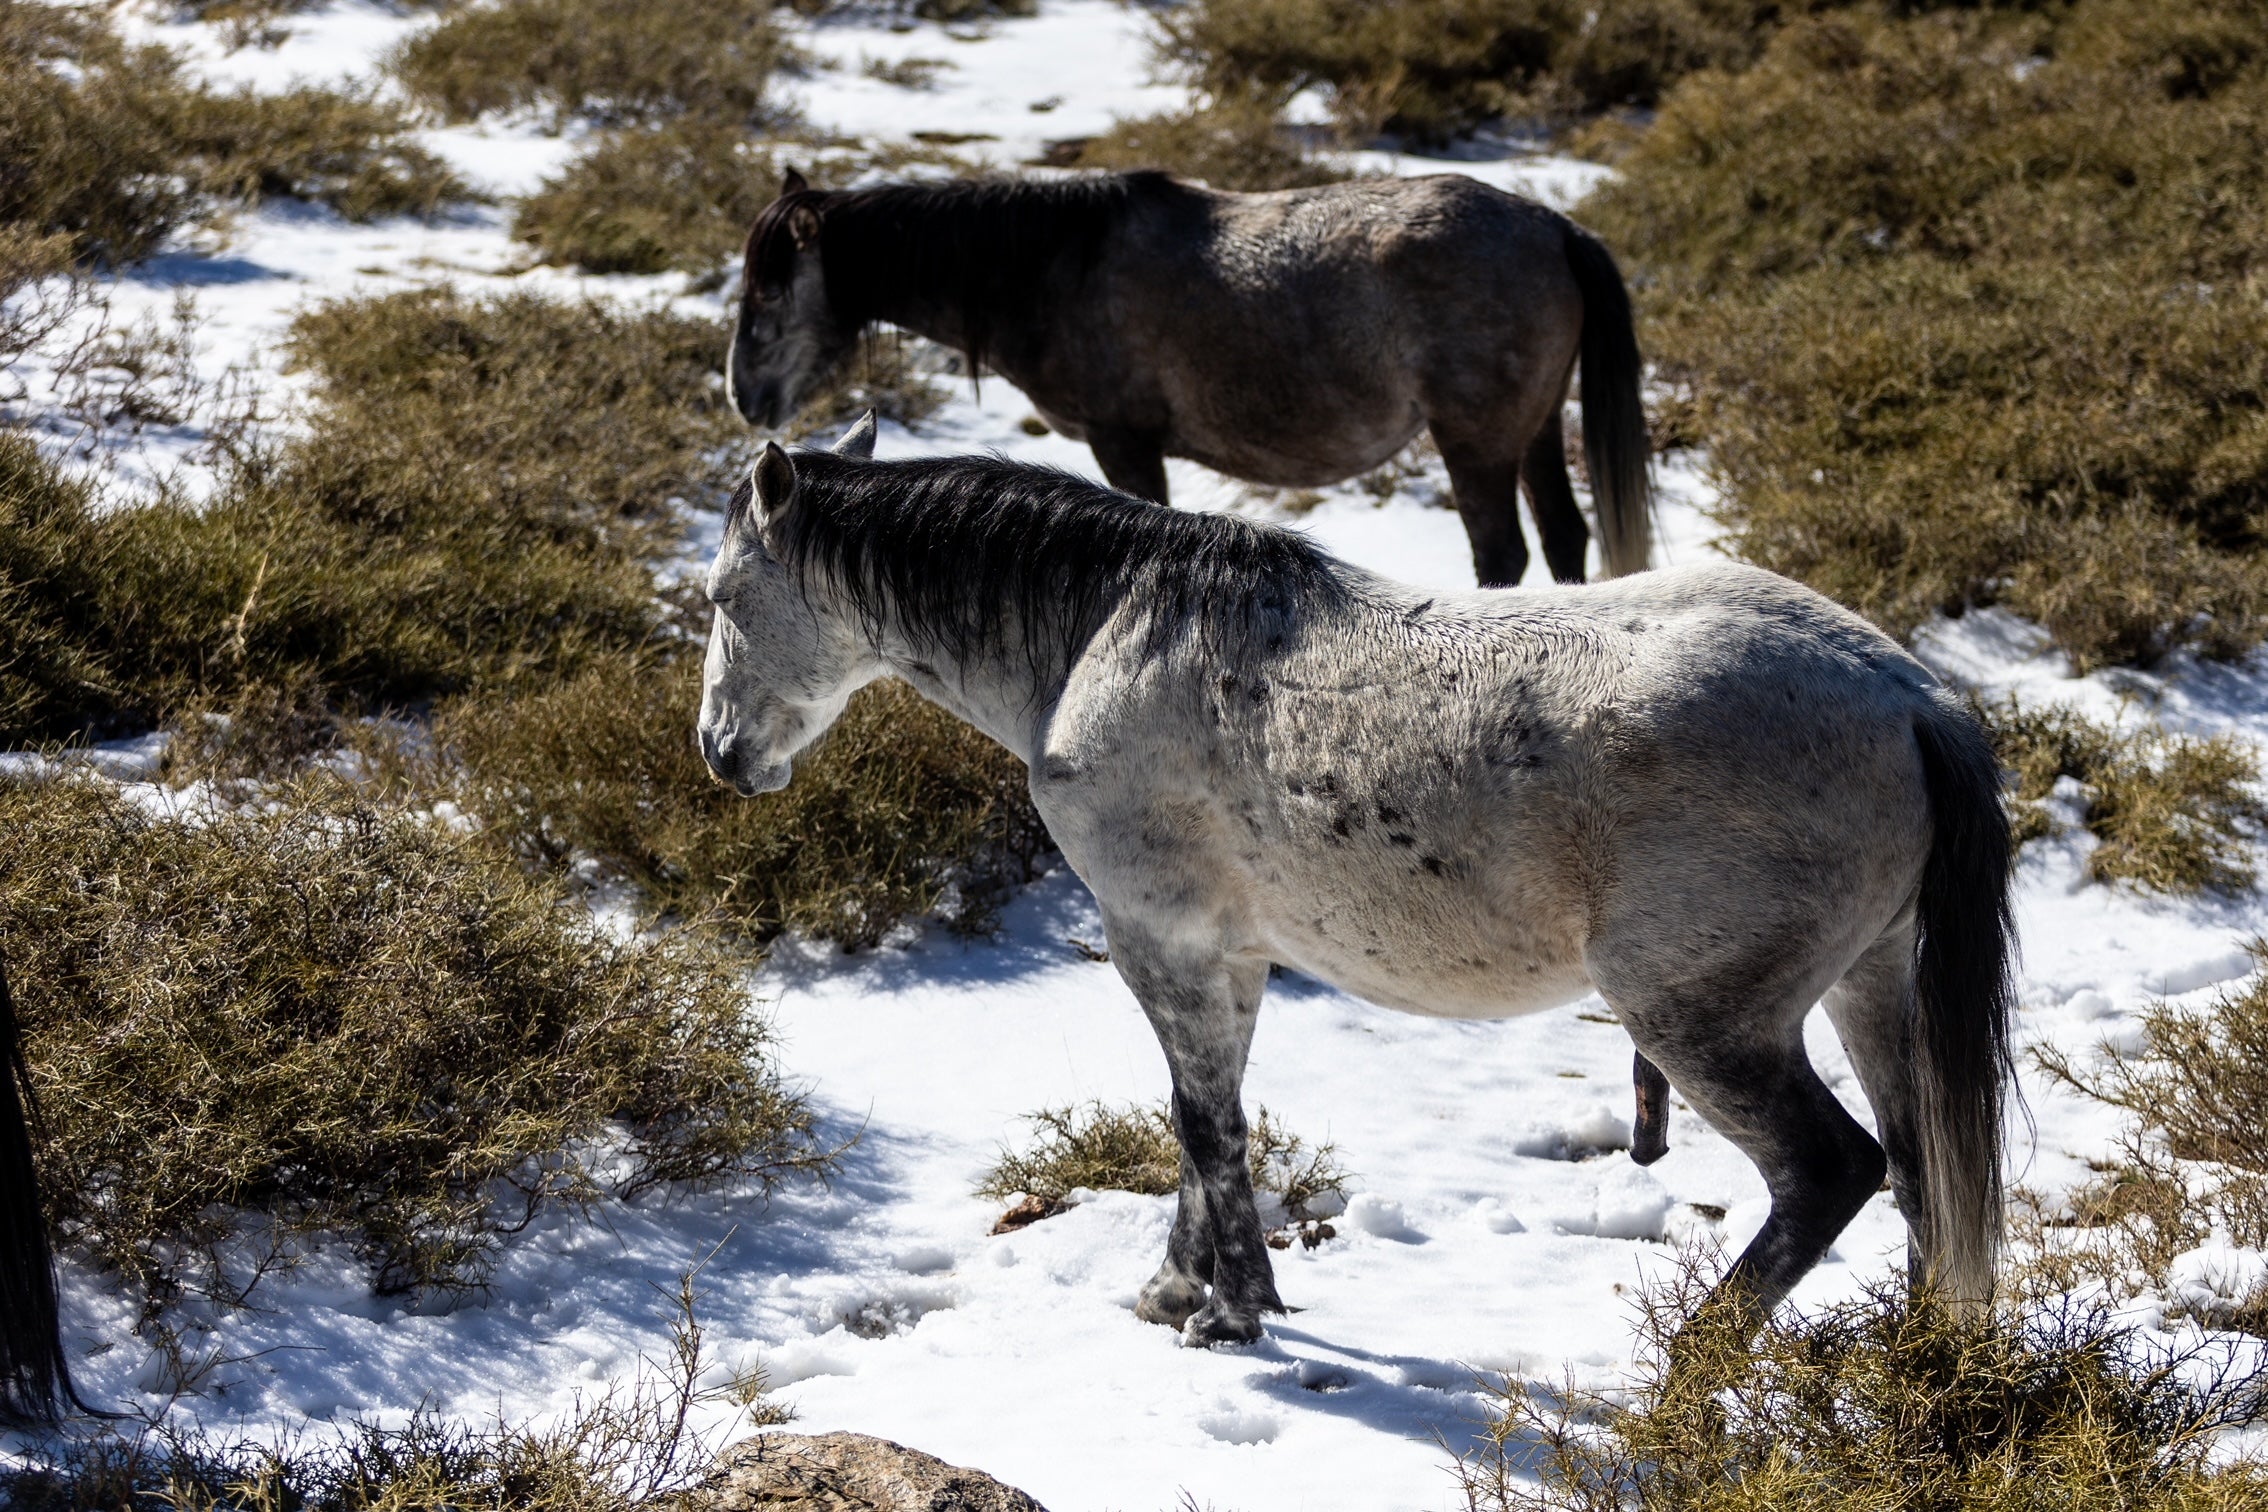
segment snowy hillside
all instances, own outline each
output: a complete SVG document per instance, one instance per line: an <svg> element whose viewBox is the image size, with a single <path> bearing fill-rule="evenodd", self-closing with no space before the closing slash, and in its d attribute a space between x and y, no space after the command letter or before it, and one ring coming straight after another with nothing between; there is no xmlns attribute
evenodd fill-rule
<svg viewBox="0 0 2268 1512"><path fill-rule="evenodd" d="M805 1431L868 1431L998 1475L1060 1512L1153 1512L1179 1502L1252 1512L1448 1508L1459 1500L1447 1460L1486 1413L1476 1377L1504 1371L1611 1386L1631 1360L1630 1290L1694 1237L1742 1245L1764 1217L1762 1185L1745 1160L1680 1106L1667 1159L1643 1171L1627 1157L1630 1043L1596 999L1506 1024L1439 1022L1389 1013L1294 976L1275 983L1263 1013L1246 1094L1306 1137L1332 1140L1358 1180L1337 1239L1275 1260L1289 1315L1249 1350L1192 1351L1130 1311L1164 1244L1172 1200L1104 1193L1021 1233L989 1237L999 1207L969 1193L1026 1113L1079 1101L1151 1101L1165 1092L1165 1067L1134 1001L1113 972L1071 942L1103 939L1093 901L1060 869L1014 900L991 941L923 935L860 957L793 945L777 950L753 984L778 1021L784 1063L853 1148L831 1189L789 1187L766 1206L728 1191L610 1206L597 1224L556 1213L511 1243L489 1296L449 1311L405 1312L340 1253L263 1289L253 1310L188 1316L187 1354L213 1362L178 1412L263 1431L352 1414L543 1415L626 1379L666 1348L667 1287L703 1258L701 1317L724 1360L761 1359ZM817 127L896 140L924 130L982 137L957 149L1014 167L1056 140L1181 103L1150 71L1143 9L1109 0L1043 0L1038 18L965 26L798 22L803 46L842 65L793 82L796 104ZM527 265L504 206L365 226L285 203L134 269L110 288L114 321L169 317L178 293L195 299L200 373L288 397L276 346L293 313L318 298L422 285L574 287L716 307L675 276L592 278ZM2258 899L2161 901L2084 883L2085 834L2031 845L2020 876L2022 1039L2087 1057L2155 997L2202 997L2253 969L2242 944L2264 926ZM1985 612L1926 632L1920 653L1967 685L2268 745L2268 661L2076 679L2021 621ZM1416 476L1385 504L1349 484L1295 517L1192 464L1171 465L1177 504L1284 519L1353 561L1420 583L1470 586L1468 548L1439 476ZM300 15L279 47L228 51L220 28L138 14L133 30L182 49L221 81L374 80L377 57L430 18L360 0ZM72 1363L90 1400L162 1406L169 1375L102 1276L66 1273ZM1021 428L1032 407L1007 383L990 378L914 432L885 428L882 456L985 449L1096 473L1085 447ZM2026 1075L2037 1143L2018 1141L2021 1183L2060 1190L2114 1144L2113 1116ZM572 151L572 139L496 124L423 133L462 174L500 197L526 191ZM1570 207L1603 170L1506 146L1454 161L1364 153L1362 166L1402 173L1461 171ZM193 423L106 441L81 457L130 492L167 476L201 487L204 436ZM1797 1299L1845 1295L1903 1251L1903 1231L1886 1192L1871 1202ZM1663 467L1663 559L1688 562L1708 553L1707 484L1695 458L1673 455ZM864 61L946 58L932 88L910 90L866 75ZM1867 1118L1833 1035L1815 1015L1811 1047L1830 1084ZM56 452L86 444L59 418L41 431ZM26 407L52 402L32 371Z"/></svg>

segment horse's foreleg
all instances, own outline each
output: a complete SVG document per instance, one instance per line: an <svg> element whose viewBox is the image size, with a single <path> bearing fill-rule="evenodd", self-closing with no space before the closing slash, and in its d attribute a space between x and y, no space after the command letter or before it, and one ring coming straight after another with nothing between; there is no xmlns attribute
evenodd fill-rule
<svg viewBox="0 0 2268 1512"><path fill-rule="evenodd" d="M1090 424L1086 430L1089 446L1110 485L1117 490L1163 505L1170 503L1162 444L1155 434L1128 428L1116 428Z"/></svg>
<svg viewBox="0 0 2268 1512"><path fill-rule="evenodd" d="M1172 1075L1172 1117L1182 1153L1179 1207L1165 1260L1141 1294L1136 1310L1139 1317L1179 1328L1193 1344L1248 1341L1260 1337L1262 1313L1282 1311L1250 1181L1247 1128L1241 1105L1241 1081L1267 973L1265 963L1178 960L1115 928L1111 931L1112 956L1152 1022Z"/></svg>
<svg viewBox="0 0 2268 1512"><path fill-rule="evenodd" d="M1477 582L1482 588L1516 586L1527 568L1528 550L1519 519L1520 444L1498 436L1477 443L1446 432L1438 422L1432 429L1450 476L1454 501L1469 538Z"/></svg>

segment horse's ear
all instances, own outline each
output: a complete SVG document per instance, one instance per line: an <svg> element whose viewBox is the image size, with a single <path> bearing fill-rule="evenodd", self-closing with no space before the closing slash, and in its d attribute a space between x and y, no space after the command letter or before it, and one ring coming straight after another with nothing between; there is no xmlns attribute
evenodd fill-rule
<svg viewBox="0 0 2268 1512"><path fill-rule="evenodd" d="M791 166L785 170L781 192L781 197L807 192L809 188L808 181L798 170Z"/></svg>
<svg viewBox="0 0 2268 1512"><path fill-rule="evenodd" d="M799 252L808 251L820 237L820 219L818 213L811 205L805 203L794 206L786 216L788 229Z"/></svg>
<svg viewBox="0 0 2268 1512"><path fill-rule="evenodd" d="M878 431L876 411L871 406L831 449L834 454L852 458L871 460L874 454Z"/></svg>
<svg viewBox="0 0 2268 1512"><path fill-rule="evenodd" d="M753 507L754 521L760 531L769 532L784 518L793 505L797 488L797 477L790 456L775 442L767 442L753 469Z"/></svg>

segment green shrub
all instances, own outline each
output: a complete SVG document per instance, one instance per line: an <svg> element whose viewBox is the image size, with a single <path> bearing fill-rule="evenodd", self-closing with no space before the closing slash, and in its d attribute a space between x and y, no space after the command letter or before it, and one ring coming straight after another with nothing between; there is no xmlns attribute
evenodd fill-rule
<svg viewBox="0 0 2268 1512"><path fill-rule="evenodd" d="M125 45L96 12L11 0L0 12L0 227L70 237L77 258L123 264L145 257L182 224L209 220L230 206L283 194L318 200L353 218L431 211L470 192L439 159L412 141L407 117L372 97L304 87L273 95L214 91L184 76L178 57L163 48Z"/></svg>
<svg viewBox="0 0 2268 1512"><path fill-rule="evenodd" d="M2234 654L2268 635L2268 561L2259 549L2260 500L2268 490L2268 310L2258 293L2268 214L2249 188L2268 137L2268 59L2226 40L2245 8L2235 0L2094 0L2038 16L1885 18L1857 10L1789 25L1750 71L1688 78L1583 211L1639 275L1652 358L1683 389L1725 494L1719 517L1738 553L1814 585L1898 631L1971 604L2003 602L2047 626L2081 666L2150 660L2180 646Z"/></svg>
<svg viewBox="0 0 2268 1512"><path fill-rule="evenodd" d="M804 1104L781 1086L739 970L681 932L625 944L485 842L416 813L375 807L328 778L272 790L246 809L210 806L163 817L97 780L0 779L0 942L17 996L31 1078L48 1119L37 1157L56 1230L141 1288L155 1310L182 1284L226 1299L247 1283L216 1252L248 1212L260 1216L279 1255L298 1237L326 1230L351 1235L376 1266L381 1290L477 1285L507 1230L541 1207L671 1182L752 1176L764 1185L825 1166ZM629 1132L626 1173L609 1178L582 1153L616 1121Z"/></svg>
<svg viewBox="0 0 2268 1512"><path fill-rule="evenodd" d="M1887 1512L1926 1508L1936 1512L2236 1512L2268 1495L2268 1470L2225 1454L2225 1431L2262 1416L2262 1370L2212 1341L2166 1348L2098 1311L2070 1305L1964 1323L1927 1299L1908 1300L1904 1279L1882 1281L1853 1301L1803 1312L1781 1309L1750 1346L1699 1312L1706 1278L1690 1262L1679 1277L1641 1298L1639 1374L1634 1389L1611 1400L1507 1380L1498 1390L1501 1413L1487 1444L1459 1466L1473 1512Z"/></svg>
<svg viewBox="0 0 2268 1512"><path fill-rule="evenodd" d="M409 39L390 60L392 72L412 98L452 122L463 122L495 110L537 111L556 129L577 118L604 125L656 125L682 116L746 128L778 125L785 115L771 100L771 75L794 57L772 18L773 0L495 0L455 11L438 26Z"/></svg>
<svg viewBox="0 0 2268 1512"><path fill-rule="evenodd" d="M684 654L611 657L552 689L512 699L468 699L444 706L437 719L436 741L463 773L462 802L530 860L556 866L589 856L639 883L652 906L718 922L760 940L789 927L854 946L873 944L904 919L945 908L961 928L982 929L1003 889L1022 880L1048 839L1030 803L1023 764L978 733L894 682L864 691L785 791L745 800L711 779L696 748L693 723L700 698L700 657Z"/></svg>
<svg viewBox="0 0 2268 1512"><path fill-rule="evenodd" d="M1227 190L1258 191L1310 186L1341 181L1351 176L1345 171L1309 155L1276 124L1272 108L1247 96L1188 111L1121 120L1103 134L1078 144L1076 155L1065 166L1108 169L1162 169Z"/></svg>
<svg viewBox="0 0 2268 1512"><path fill-rule="evenodd" d="M1163 1106L1114 1107L1100 1103L1044 1110L1029 1116L1038 1138L1022 1151L1006 1150L976 1188L977 1195L999 1200L1020 1196L1051 1212L1061 1209L1075 1189L1116 1190L1167 1196L1180 1190L1180 1150L1169 1110ZM1350 1175L1338 1164L1333 1143L1312 1147L1283 1127L1262 1107L1248 1129L1251 1178L1255 1191L1278 1197L1292 1221L1309 1219L1318 1200L1342 1196Z"/></svg>
<svg viewBox="0 0 2268 1512"><path fill-rule="evenodd" d="M2018 706L2013 700L1985 710L2002 762L2016 774L2014 825L2020 841L2050 833L2053 821L2045 805L2059 779L2072 778L2084 785L2083 824L2101 842L2088 858L2088 876L2097 881L2123 881L2157 892L2246 891L2255 883L2250 843L2268 821L2268 804L2258 795L2259 767L2247 748L2230 736L2203 738L2170 735L2152 724L2124 732L2065 709Z"/></svg>

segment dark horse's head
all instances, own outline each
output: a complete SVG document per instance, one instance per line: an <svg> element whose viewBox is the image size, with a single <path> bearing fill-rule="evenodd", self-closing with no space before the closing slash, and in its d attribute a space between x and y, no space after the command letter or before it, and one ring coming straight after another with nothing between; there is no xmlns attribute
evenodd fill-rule
<svg viewBox="0 0 2268 1512"><path fill-rule="evenodd" d="M739 304L727 366L728 393L741 415L751 424L774 429L793 416L804 399L840 364L856 345L859 325L839 319L828 297L820 247L826 193L812 190L802 175L790 168L779 196L756 218L746 243Z"/></svg>

